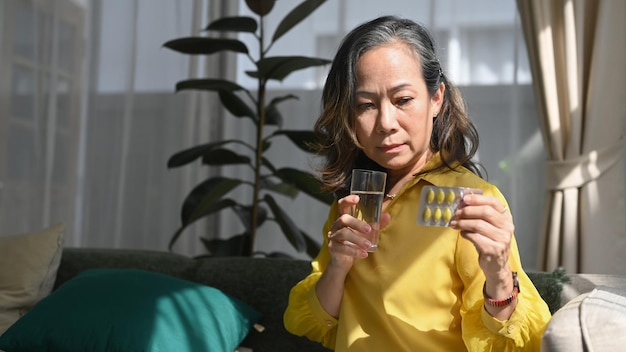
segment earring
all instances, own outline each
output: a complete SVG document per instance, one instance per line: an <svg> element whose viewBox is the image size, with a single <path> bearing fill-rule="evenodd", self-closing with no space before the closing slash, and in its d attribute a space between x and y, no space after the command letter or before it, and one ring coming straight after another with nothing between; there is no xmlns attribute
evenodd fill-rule
<svg viewBox="0 0 626 352"><path fill-rule="evenodd" d="M435 114L434 112L433 118L437 118L438 114L438 112L436 112Z"/></svg>

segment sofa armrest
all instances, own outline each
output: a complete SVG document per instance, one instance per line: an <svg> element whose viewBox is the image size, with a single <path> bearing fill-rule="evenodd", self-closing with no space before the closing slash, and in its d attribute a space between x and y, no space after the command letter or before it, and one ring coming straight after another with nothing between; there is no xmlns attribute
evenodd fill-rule
<svg viewBox="0 0 626 352"><path fill-rule="evenodd" d="M594 288L602 286L611 287L619 290L622 292L626 292L626 276L597 274L569 274L569 282L564 285L561 295L561 303L564 305L573 299L585 293L591 292Z"/></svg>

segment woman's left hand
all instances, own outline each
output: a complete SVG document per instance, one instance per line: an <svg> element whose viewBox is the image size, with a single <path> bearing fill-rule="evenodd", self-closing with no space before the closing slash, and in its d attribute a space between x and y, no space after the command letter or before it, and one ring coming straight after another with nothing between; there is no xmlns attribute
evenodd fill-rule
<svg viewBox="0 0 626 352"><path fill-rule="evenodd" d="M457 209L454 220L450 222L451 227L460 231L463 237L472 242L478 253L479 265L485 275L485 292L491 299L502 300L511 297L514 287L513 277L508 262L514 230L512 216L504 204L494 197L476 194L463 196L463 206ZM508 320L516 307L517 301L503 306L484 305L487 312L496 318L502 320Z"/></svg>
<svg viewBox="0 0 626 352"><path fill-rule="evenodd" d="M450 226L460 231L462 236L474 244L479 256L479 264L488 280L493 279L497 281L510 279L510 270L508 263L511 243L514 231L514 226L510 212L497 198L478 194L464 195L463 201L464 206L458 208Z"/></svg>

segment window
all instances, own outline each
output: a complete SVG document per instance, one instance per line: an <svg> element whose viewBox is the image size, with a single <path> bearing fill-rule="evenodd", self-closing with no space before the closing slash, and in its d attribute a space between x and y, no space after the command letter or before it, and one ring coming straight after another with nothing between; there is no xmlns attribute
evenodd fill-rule
<svg viewBox="0 0 626 352"><path fill-rule="evenodd" d="M0 105L0 179L5 185L0 202L0 219L12 221L5 223L0 220L0 228L10 233L31 229L39 224L32 224L32 214L38 214L42 225L54 220L68 217L73 211L73 205L78 144L79 113L80 101L82 40L77 33L82 33L84 13L70 1L18 0L2 1L2 28L0 32L2 47L0 78L3 91L8 92ZM30 218L23 215L31 214Z"/></svg>

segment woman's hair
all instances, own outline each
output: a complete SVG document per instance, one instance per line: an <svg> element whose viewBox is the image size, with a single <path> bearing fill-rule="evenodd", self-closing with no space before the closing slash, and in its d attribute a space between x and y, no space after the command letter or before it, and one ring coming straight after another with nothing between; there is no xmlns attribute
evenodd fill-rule
<svg viewBox="0 0 626 352"><path fill-rule="evenodd" d="M348 179L353 168L385 169L364 155L357 139L355 129L355 110L356 68L358 60L367 52L375 48L395 42L403 43L412 51L419 60L426 85L431 96L435 94L442 82L446 86L442 105L438 115L434 119L430 147L435 152L440 152L442 164L423 172L447 168L452 170L460 164L482 177L480 166L471 160L477 150L479 139L477 131L467 115L464 102L459 91L446 77L442 70L435 51L434 42L428 30L423 26L413 21L393 16L384 16L365 23L352 30L343 40L331 66L322 94L322 112L315 124L314 130L319 139L318 151L326 157L320 177L325 189L338 193L345 193Z"/></svg>

